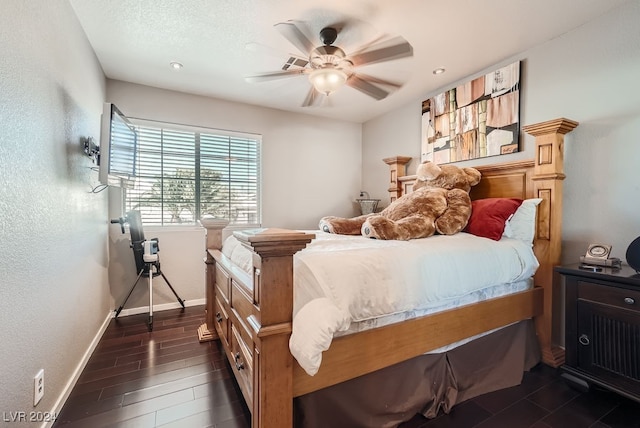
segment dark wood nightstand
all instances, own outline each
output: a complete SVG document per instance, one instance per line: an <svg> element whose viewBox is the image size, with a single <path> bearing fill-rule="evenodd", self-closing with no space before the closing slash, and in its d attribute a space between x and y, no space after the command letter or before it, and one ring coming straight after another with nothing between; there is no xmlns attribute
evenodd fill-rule
<svg viewBox="0 0 640 428"><path fill-rule="evenodd" d="M562 368L568 380L587 386L594 384L603 387L640 402L640 275L626 265L620 269L604 268L599 272L580 269L578 264L555 267L556 271L565 276L565 336L566 358L565 364Z"/></svg>

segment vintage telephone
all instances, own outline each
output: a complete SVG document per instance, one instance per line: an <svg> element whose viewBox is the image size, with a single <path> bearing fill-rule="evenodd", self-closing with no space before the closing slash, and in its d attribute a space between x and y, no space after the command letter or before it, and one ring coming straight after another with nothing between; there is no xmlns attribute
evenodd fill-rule
<svg viewBox="0 0 640 428"><path fill-rule="evenodd" d="M580 257L581 266L579 267L589 269L600 266L617 268L621 268L621 259L614 257L610 257L612 246L605 244L599 244L590 244L585 255Z"/></svg>

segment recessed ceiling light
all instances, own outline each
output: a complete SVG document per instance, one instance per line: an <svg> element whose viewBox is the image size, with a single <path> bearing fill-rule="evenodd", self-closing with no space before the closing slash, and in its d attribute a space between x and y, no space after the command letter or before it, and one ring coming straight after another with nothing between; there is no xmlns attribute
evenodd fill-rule
<svg viewBox="0 0 640 428"><path fill-rule="evenodd" d="M443 74L445 72L445 68L441 67L440 67L433 70L433 74L436 75Z"/></svg>
<svg viewBox="0 0 640 428"><path fill-rule="evenodd" d="M173 69L177 70L181 70L179 69L183 68L183 64L179 62L173 61L169 63L171 64L170 65Z"/></svg>

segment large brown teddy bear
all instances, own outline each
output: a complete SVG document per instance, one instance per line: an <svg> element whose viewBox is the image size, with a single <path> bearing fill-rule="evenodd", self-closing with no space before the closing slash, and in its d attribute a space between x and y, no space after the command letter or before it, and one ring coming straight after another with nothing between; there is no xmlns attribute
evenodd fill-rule
<svg viewBox="0 0 640 428"><path fill-rule="evenodd" d="M436 233L450 235L460 232L466 226L471 214L471 200L469 196L470 189L480 181L481 173L473 168L462 168L452 165L439 166L431 162L427 162L418 166L412 193L403 195L379 213L363 215L353 218L323 217L318 226L325 232L348 235L361 235L371 238L387 240L407 240L428 237Z"/></svg>

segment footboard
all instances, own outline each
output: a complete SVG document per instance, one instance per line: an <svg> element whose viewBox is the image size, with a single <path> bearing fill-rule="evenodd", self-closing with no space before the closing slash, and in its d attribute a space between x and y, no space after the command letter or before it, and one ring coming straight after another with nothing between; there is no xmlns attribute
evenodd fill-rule
<svg viewBox="0 0 640 428"><path fill-rule="evenodd" d="M207 291L211 293L212 307L207 309L207 316L220 339L237 381L252 415L252 426L257 427L287 427L293 425L293 360L288 345L292 327L293 297L293 255L305 247L314 238L314 234L278 229L258 229L234 233L241 243L253 251L253 277L235 266L221 252L221 239L207 242ZM215 231L221 224L207 226L207 235L219 236Z"/></svg>

